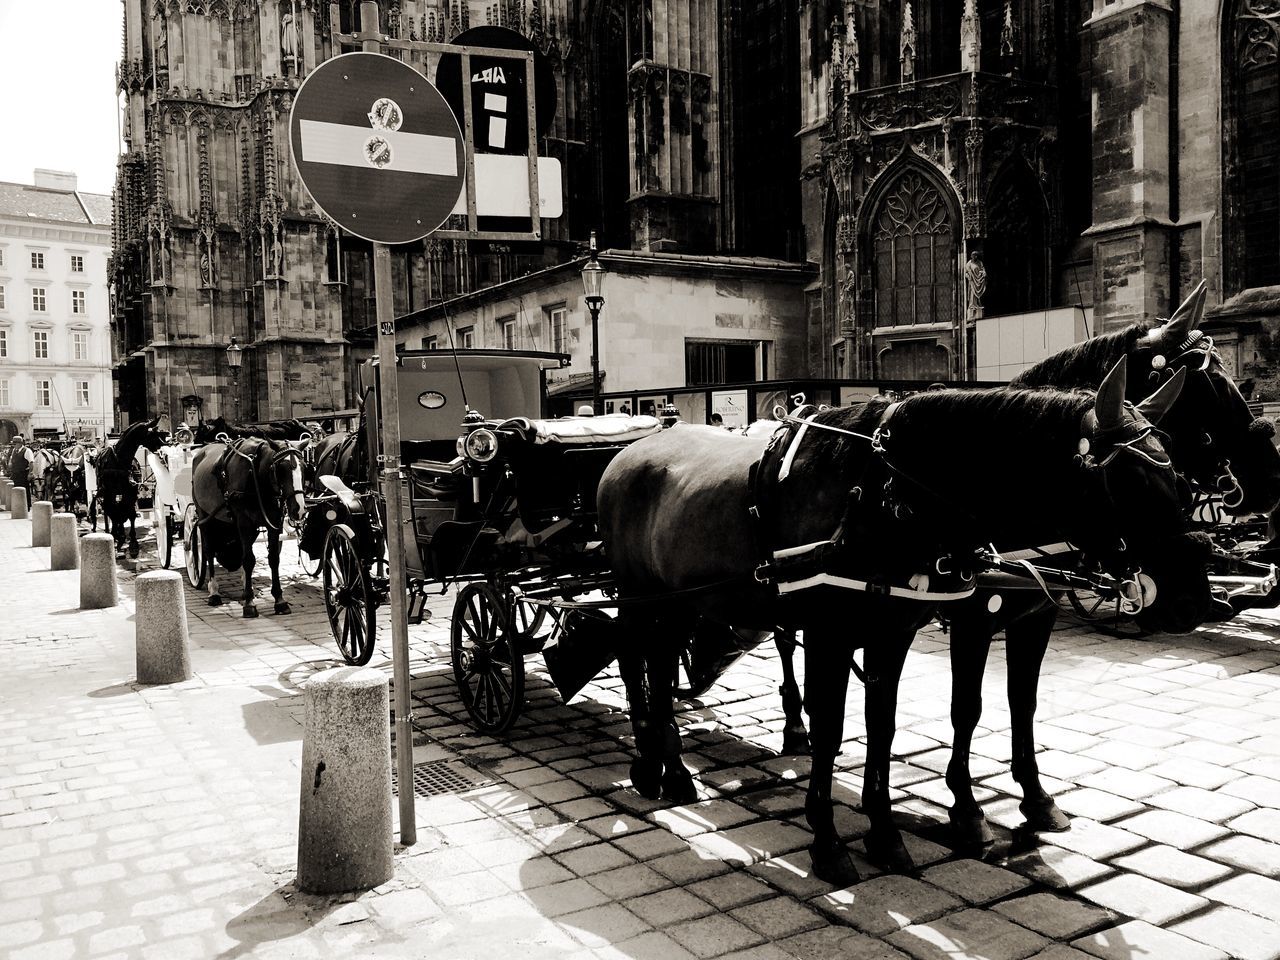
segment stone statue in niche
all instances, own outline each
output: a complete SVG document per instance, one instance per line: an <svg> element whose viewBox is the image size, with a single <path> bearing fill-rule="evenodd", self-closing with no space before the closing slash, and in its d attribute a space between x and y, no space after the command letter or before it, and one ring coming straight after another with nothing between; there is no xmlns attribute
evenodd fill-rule
<svg viewBox="0 0 1280 960"><path fill-rule="evenodd" d="M280 241L278 232L273 231L271 248L270 252L272 273L273 276L278 277L283 276L283 249Z"/></svg>
<svg viewBox="0 0 1280 960"><path fill-rule="evenodd" d="M209 288L213 286L213 272L212 261L210 251L208 245L203 245L200 252L199 265L199 279L201 288Z"/></svg>
<svg viewBox="0 0 1280 960"><path fill-rule="evenodd" d="M987 286L987 276L981 253L975 250L970 252L968 260L965 265L964 272L966 287L966 319L974 320L984 317L983 300Z"/></svg>
<svg viewBox="0 0 1280 960"><path fill-rule="evenodd" d="M280 39L282 58L285 63L296 63L298 59L298 51L300 46L298 29L294 14L291 9L284 12L281 23L281 39Z"/></svg>

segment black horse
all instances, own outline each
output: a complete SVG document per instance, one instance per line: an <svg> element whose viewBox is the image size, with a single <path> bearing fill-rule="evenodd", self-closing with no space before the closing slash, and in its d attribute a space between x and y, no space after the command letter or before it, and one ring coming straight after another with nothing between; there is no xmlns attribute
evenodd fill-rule
<svg viewBox="0 0 1280 960"><path fill-rule="evenodd" d="M252 586L254 560L253 545L261 528L265 527L268 535L268 556L275 613L290 614L290 605L284 601L279 576L281 533L286 512L294 521L300 520L305 502L302 464L309 439L292 442L252 437L206 445L196 453L192 467L192 487L203 544L210 606L222 603L214 572L215 559L230 571L244 567L243 616L249 618L258 616Z"/></svg>
<svg viewBox="0 0 1280 960"><path fill-rule="evenodd" d="M255 424L233 424L221 417L203 421L193 429L194 443L205 444L218 442L222 438L238 439L259 438L279 441L294 442L310 437L311 433L303 422L293 419L275 422Z"/></svg>
<svg viewBox="0 0 1280 960"><path fill-rule="evenodd" d="M673 718L671 689L679 647L699 617L763 638L779 626L805 630L806 708L811 722L814 758L806 802L815 875L844 886L858 876L834 826L831 791L834 760L843 738L844 705L853 652L865 647L867 752L863 806L872 824L864 842L871 858L901 872L914 868L890 815L888 774L899 678L911 639L939 607L929 583L940 571L973 569L976 549L995 540L1028 544L1070 538L1120 576L1131 577L1135 561L1152 577L1159 594L1145 612L1151 624L1173 631L1189 631L1206 616L1210 602L1203 551L1187 541L1175 475L1150 423L1164 414L1182 384L1180 375L1137 409L1124 406L1125 372L1122 361L1095 396L1046 391L945 391L925 393L896 404L877 398L861 408L819 412L807 434L766 442L699 427L678 427L632 445L615 459L600 482L600 524L624 604L617 620L619 661L631 708L637 749L631 780L643 795L687 802L696 796ZM778 552L822 556L821 569L865 584L861 593L821 585L785 594L761 581L759 561Z"/></svg>
<svg viewBox="0 0 1280 960"><path fill-rule="evenodd" d="M166 441L167 435L158 429L160 416L148 421L140 421L127 427L115 444L100 453L94 466L97 479L97 492L89 504L88 514L94 532L97 528L98 505L101 506L106 531L114 536L118 553L124 552L124 524L129 524L129 555L135 559L139 553L136 531L138 484L133 474L136 454L141 447L156 453Z"/></svg>

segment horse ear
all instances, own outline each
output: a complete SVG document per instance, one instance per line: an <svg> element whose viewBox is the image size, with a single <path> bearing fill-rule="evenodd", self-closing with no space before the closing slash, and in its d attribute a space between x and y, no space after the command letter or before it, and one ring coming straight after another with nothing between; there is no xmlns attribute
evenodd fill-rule
<svg viewBox="0 0 1280 960"><path fill-rule="evenodd" d="M1137 409L1151 424L1159 424L1163 418L1176 401L1184 385L1186 377L1186 369L1180 367L1173 376L1151 395L1137 405Z"/></svg>
<svg viewBox="0 0 1280 960"><path fill-rule="evenodd" d="M1195 289L1180 305L1166 324L1155 332L1165 343L1178 344L1197 328L1202 320L1207 292L1207 281L1202 279Z"/></svg>
<svg viewBox="0 0 1280 960"><path fill-rule="evenodd" d="M1100 430L1116 428L1123 423L1124 415L1123 407L1127 385L1127 356L1122 356L1108 374L1098 389L1095 401L1095 412Z"/></svg>

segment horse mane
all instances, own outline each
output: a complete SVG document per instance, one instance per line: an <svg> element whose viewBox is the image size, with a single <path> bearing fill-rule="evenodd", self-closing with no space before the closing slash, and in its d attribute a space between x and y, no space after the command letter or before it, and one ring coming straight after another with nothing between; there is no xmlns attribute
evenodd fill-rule
<svg viewBox="0 0 1280 960"><path fill-rule="evenodd" d="M1063 389L1085 386L1096 386L1119 359L1133 351L1138 340L1152 330L1152 324L1136 323L1125 328L1100 335L1072 345L1035 364L1011 380L1010 387L1057 387Z"/></svg>

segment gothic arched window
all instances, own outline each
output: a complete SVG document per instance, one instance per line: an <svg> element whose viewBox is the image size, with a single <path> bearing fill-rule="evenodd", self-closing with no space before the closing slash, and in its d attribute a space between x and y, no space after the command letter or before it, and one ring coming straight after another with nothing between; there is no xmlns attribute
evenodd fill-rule
<svg viewBox="0 0 1280 960"><path fill-rule="evenodd" d="M1227 101L1224 112L1227 118L1224 206L1228 218L1225 252L1228 292L1280 283L1280 0L1236 0L1225 31L1224 70Z"/></svg>
<svg viewBox="0 0 1280 960"><path fill-rule="evenodd" d="M953 324L956 316L956 276L955 229L949 205L928 177L910 169L892 184L878 205L871 226L871 242L875 274L875 325L881 327L941 323Z"/></svg>

